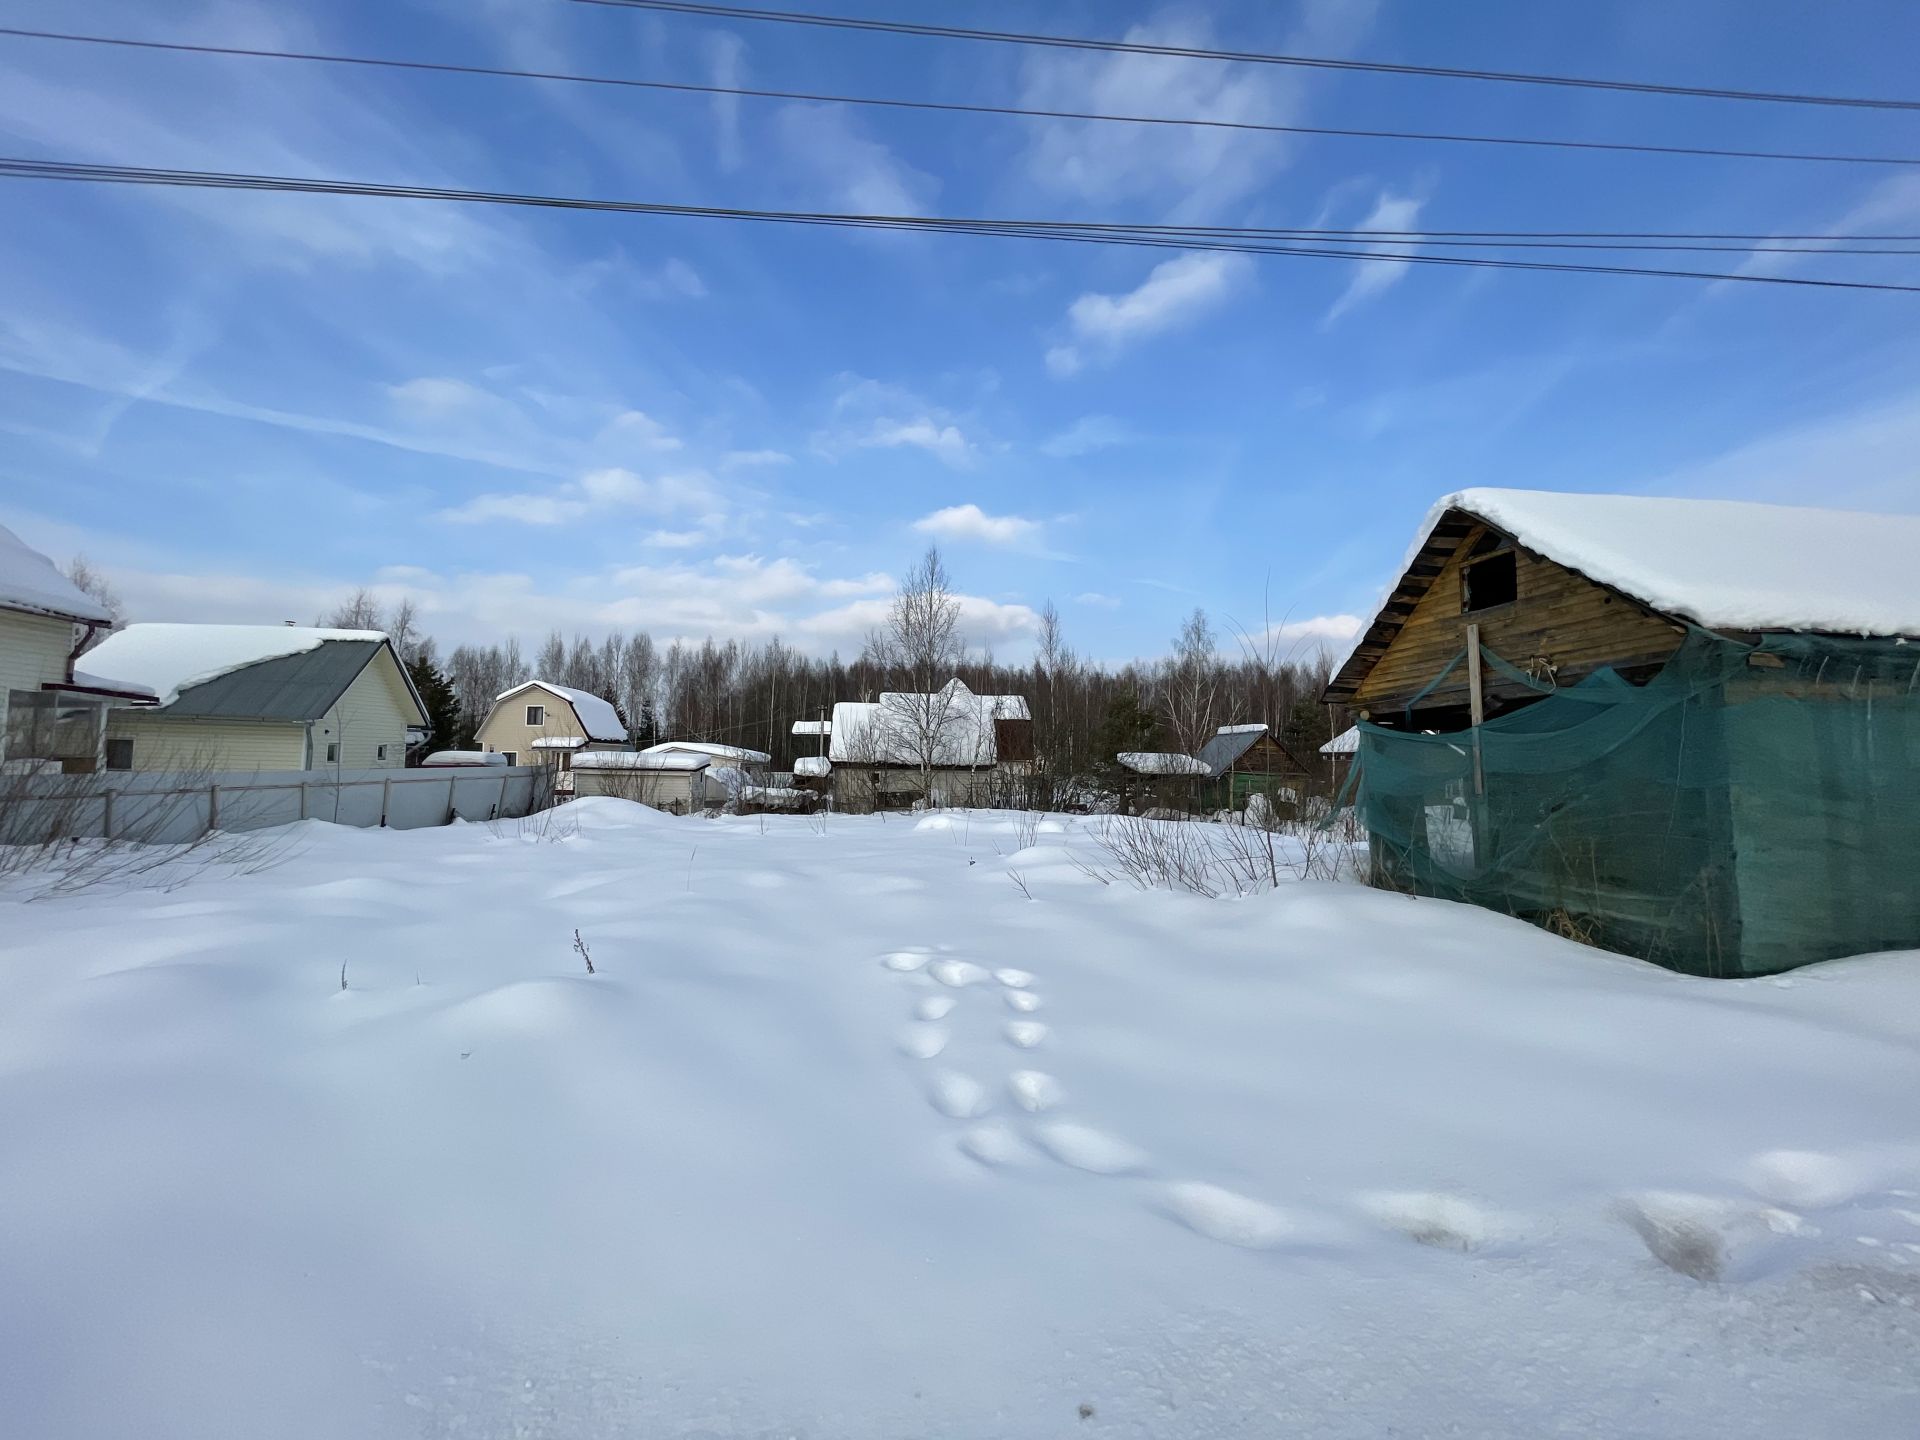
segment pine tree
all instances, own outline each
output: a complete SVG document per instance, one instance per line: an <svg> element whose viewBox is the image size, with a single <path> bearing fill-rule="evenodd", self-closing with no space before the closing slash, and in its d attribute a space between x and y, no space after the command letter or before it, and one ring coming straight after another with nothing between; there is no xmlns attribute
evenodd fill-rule
<svg viewBox="0 0 1920 1440"><path fill-rule="evenodd" d="M408 673L419 693L427 714L428 734L422 752L427 754L446 749L470 747L473 742L471 734L461 735L462 713L458 697L452 685L427 656L422 654L407 666Z"/></svg>

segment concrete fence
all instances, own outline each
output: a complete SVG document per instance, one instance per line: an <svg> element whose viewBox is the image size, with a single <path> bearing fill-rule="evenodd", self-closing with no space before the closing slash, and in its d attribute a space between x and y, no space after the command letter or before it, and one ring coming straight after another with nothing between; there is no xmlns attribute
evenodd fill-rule
<svg viewBox="0 0 1920 1440"><path fill-rule="evenodd" d="M445 825L455 818L472 821L522 817L551 802L552 771L540 766L250 772L112 772L79 777L13 778L0 784L0 843L28 843L57 838L124 839L155 843L186 843L210 830L248 831L309 818L359 827L418 828Z"/></svg>

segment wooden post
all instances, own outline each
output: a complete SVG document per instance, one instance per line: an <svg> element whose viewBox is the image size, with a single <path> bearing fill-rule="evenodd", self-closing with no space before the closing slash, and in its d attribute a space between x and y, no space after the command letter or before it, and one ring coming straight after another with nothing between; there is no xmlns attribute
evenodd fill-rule
<svg viewBox="0 0 1920 1440"><path fill-rule="evenodd" d="M110 842L113 838L115 799L115 791L110 788L103 792L103 839Z"/></svg>
<svg viewBox="0 0 1920 1440"><path fill-rule="evenodd" d="M209 812L208 831L219 829L219 797L220 785L215 782L209 786Z"/></svg>
<svg viewBox="0 0 1920 1440"><path fill-rule="evenodd" d="M386 828L388 824L391 790L391 776L383 778L383 786L381 804L380 828Z"/></svg>
<svg viewBox="0 0 1920 1440"><path fill-rule="evenodd" d="M509 776L503 772L500 797L496 807L496 816L505 818L509 780Z"/></svg>
<svg viewBox="0 0 1920 1440"><path fill-rule="evenodd" d="M451 824L453 820L457 818L456 799L457 777L450 773L449 784L447 815L446 823Z"/></svg>
<svg viewBox="0 0 1920 1440"><path fill-rule="evenodd" d="M309 818L310 805L309 786L308 781L303 780L298 784L300 809L299 818L304 821Z"/></svg>
<svg viewBox="0 0 1920 1440"><path fill-rule="evenodd" d="M1468 674L1470 691L1470 715L1473 732L1474 789L1475 795L1484 795L1485 789L1481 729L1485 719L1484 710L1480 640L1480 627L1476 622L1466 625Z"/></svg>

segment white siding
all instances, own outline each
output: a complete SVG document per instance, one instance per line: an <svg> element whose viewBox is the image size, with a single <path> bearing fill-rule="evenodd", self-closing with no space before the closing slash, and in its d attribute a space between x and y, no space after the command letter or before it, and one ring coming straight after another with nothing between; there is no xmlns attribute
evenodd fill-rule
<svg viewBox="0 0 1920 1440"><path fill-rule="evenodd" d="M704 771L661 771L623 768L607 769L596 768L573 771L576 797L605 796L633 800L646 805L683 814L704 807L704 799L695 801L696 792L704 797Z"/></svg>
<svg viewBox="0 0 1920 1440"><path fill-rule="evenodd" d="M422 723L393 654L383 647L353 681L331 710L313 726L312 767L318 769L327 767L327 745L337 743L341 746L339 763L347 768L398 768L404 765L406 729L409 723ZM382 745L387 748L384 758L379 752Z"/></svg>
<svg viewBox="0 0 1920 1440"><path fill-rule="evenodd" d="M66 620L0 609L0 751L5 747L7 695L11 689L38 691L44 684L65 681L67 656L74 643L74 626Z"/></svg>
<svg viewBox="0 0 1920 1440"><path fill-rule="evenodd" d="M129 737L133 740L132 770L140 771L173 770L240 772L260 770L297 770L303 766L305 726L292 722L174 718L117 708L108 716L108 738Z"/></svg>

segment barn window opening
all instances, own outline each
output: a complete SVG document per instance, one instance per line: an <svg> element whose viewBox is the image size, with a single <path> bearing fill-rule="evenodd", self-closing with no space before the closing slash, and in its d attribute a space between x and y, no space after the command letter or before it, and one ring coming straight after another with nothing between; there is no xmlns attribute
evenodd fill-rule
<svg viewBox="0 0 1920 1440"><path fill-rule="evenodd" d="M329 742L326 747L326 763L338 763L340 759L340 746L338 742Z"/></svg>
<svg viewBox="0 0 1920 1440"><path fill-rule="evenodd" d="M384 760L388 758L388 746L385 744L379 744L376 748L376 759L380 760Z"/></svg>
<svg viewBox="0 0 1920 1440"><path fill-rule="evenodd" d="M525 724L530 727L538 727L544 725L544 705L527 705Z"/></svg>
<svg viewBox="0 0 1920 1440"><path fill-rule="evenodd" d="M1517 568L1515 551L1509 550L1494 553L1473 561L1463 569L1462 609L1467 614L1514 602L1517 598Z"/></svg>
<svg viewBox="0 0 1920 1440"><path fill-rule="evenodd" d="M133 767L133 740L129 737L111 737L106 740L105 750L106 768L112 771L131 771Z"/></svg>

